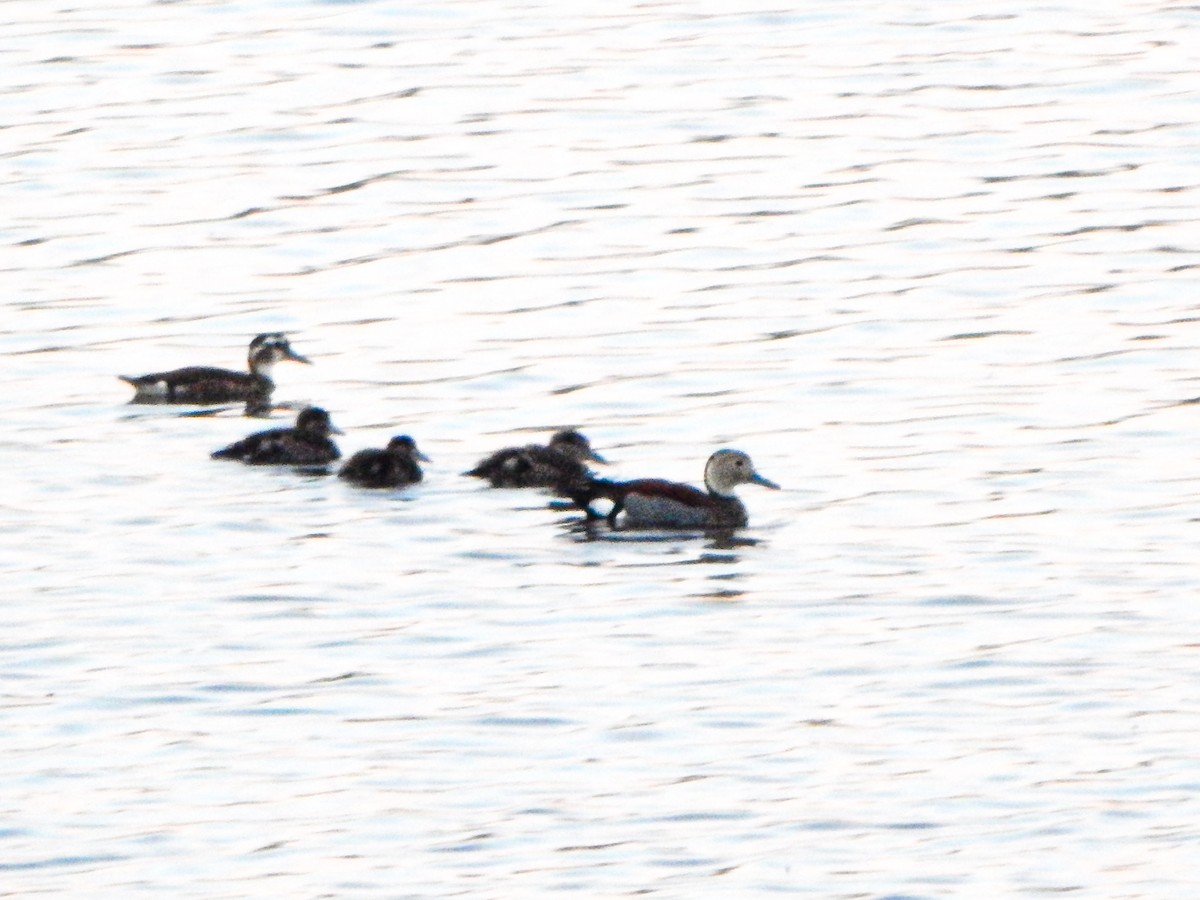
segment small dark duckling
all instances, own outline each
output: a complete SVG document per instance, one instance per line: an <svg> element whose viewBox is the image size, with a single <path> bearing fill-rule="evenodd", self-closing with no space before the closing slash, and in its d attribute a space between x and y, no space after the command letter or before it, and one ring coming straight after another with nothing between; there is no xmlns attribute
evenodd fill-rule
<svg viewBox="0 0 1200 900"><path fill-rule="evenodd" d="M268 401L274 389L271 373L275 363L286 360L307 364L312 362L293 350L283 333L265 333L255 337L248 347L248 371L242 372L207 366L193 366L139 376L117 376L134 387L136 392L131 402L139 404L215 404L246 401L260 406Z"/></svg>
<svg viewBox="0 0 1200 900"><path fill-rule="evenodd" d="M418 461L430 462L429 458L419 451L413 439L408 434L392 437L385 449L366 449L356 452L338 472L339 477L364 487L375 488L397 487L416 483L422 481L423 473Z"/></svg>
<svg viewBox="0 0 1200 900"><path fill-rule="evenodd" d="M587 438L576 430L562 430L553 435L548 445L533 444L499 450L482 460L472 469L462 474L488 480L493 487L512 488L536 487L549 488L569 495L572 485L580 485L590 480L592 474L584 461L606 463L605 459L593 451Z"/></svg>
<svg viewBox="0 0 1200 900"><path fill-rule="evenodd" d="M621 482L596 479L585 489L574 491L570 496L593 517L599 517L590 507L590 502L600 498L610 499L615 505L606 517L611 525L617 525L618 516L623 514L622 523L630 527L680 527L735 528L748 524L748 514L742 501L734 495L733 489L740 484L757 484L777 491L780 486L757 473L749 456L739 450L721 449L712 454L705 466L705 491L686 484L660 479L639 479Z"/></svg>
<svg viewBox="0 0 1200 900"><path fill-rule="evenodd" d="M318 407L307 407L299 413L294 427L269 429L255 433L211 454L213 459L234 459L256 465L287 465L324 466L340 458L341 454L335 443L329 438L330 434L343 434L332 423L326 410Z"/></svg>

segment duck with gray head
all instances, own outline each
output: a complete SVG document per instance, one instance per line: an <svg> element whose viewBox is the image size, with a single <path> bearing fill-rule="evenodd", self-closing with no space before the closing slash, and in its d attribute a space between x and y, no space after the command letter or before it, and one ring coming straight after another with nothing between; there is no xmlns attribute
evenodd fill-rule
<svg viewBox="0 0 1200 900"><path fill-rule="evenodd" d="M605 518L614 526L619 523L628 527L691 528L737 528L748 524L747 509L732 489L742 484L756 484L778 491L779 485L759 474L748 455L739 450L721 449L711 455L705 466L705 491L687 484L657 478L614 481L595 479L569 496L593 518L601 517L590 508L593 501L603 498L611 501L614 505Z"/></svg>

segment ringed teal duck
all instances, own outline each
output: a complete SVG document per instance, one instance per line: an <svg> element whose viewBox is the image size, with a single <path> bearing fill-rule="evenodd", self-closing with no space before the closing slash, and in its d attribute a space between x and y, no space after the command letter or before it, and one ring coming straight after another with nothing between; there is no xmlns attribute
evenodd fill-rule
<svg viewBox="0 0 1200 900"><path fill-rule="evenodd" d="M592 516L596 516L589 506L594 499L607 498L615 504L606 517L611 525L616 525L620 515L622 524L631 527L686 527L735 528L748 524L747 508L732 490L740 484L757 484L778 491L779 485L759 474L747 454L739 450L721 449L711 455L705 466L705 491L687 484L652 478L627 481L594 480L587 489L573 493L572 498Z"/></svg>

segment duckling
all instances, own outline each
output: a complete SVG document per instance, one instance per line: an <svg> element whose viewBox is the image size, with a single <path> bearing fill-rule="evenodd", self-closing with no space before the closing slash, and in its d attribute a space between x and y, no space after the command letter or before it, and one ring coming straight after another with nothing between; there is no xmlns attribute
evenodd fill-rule
<svg viewBox="0 0 1200 900"><path fill-rule="evenodd" d="M137 376L117 376L133 386L136 393L130 402L140 404L193 404L204 405L244 401L261 406L268 401L274 389L271 373L275 364L285 359L311 365L310 360L293 350L283 333L263 333L251 340L248 351L248 372L242 372L207 366L189 366L169 371Z"/></svg>
<svg viewBox="0 0 1200 900"><path fill-rule="evenodd" d="M587 511L590 517L599 517L589 506L593 500L605 497L615 504L606 517L611 525L615 525L622 514L622 524L631 527L686 527L735 528L748 524L748 514L742 501L734 495L733 489L740 484L757 484L778 491L779 485L759 474L747 454L739 450L721 449L711 455L705 466L705 491L687 484L660 479L639 479L623 482L594 479L588 487L576 490L571 495L573 500Z"/></svg>
<svg viewBox="0 0 1200 900"><path fill-rule="evenodd" d="M513 488L534 487L548 488L567 494L571 485L582 484L590 479L591 473L585 464L585 460L604 464L606 460L592 449L587 438L576 430L562 430L553 435L548 445L533 444L499 450L482 460L472 469L462 474L486 479L495 487Z"/></svg>
<svg viewBox="0 0 1200 900"><path fill-rule="evenodd" d="M366 449L356 452L343 466L338 473L339 477L365 487L376 488L397 487L420 482L424 476L418 461L429 461L428 457L419 451L412 437L405 435L399 435L392 438L384 449Z"/></svg>
<svg viewBox="0 0 1200 900"><path fill-rule="evenodd" d="M340 458L341 454L335 443L329 438L330 434L343 434L332 423L327 411L318 407L307 407L298 414L295 427L270 429L251 434L245 438L211 454L213 459L237 459L249 464L262 465L276 464L281 465L323 466Z"/></svg>

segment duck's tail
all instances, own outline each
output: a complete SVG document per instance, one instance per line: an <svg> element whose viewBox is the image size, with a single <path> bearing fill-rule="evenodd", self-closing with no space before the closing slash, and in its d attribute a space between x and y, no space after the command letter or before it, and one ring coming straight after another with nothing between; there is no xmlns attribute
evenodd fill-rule
<svg viewBox="0 0 1200 900"><path fill-rule="evenodd" d="M574 479L558 486L557 492L569 499L578 507L583 510L589 519L607 519L611 524L623 507L626 493L624 483L603 478L597 478L590 475L579 479ZM608 512L602 513L597 511L593 504L598 501L608 501L613 505Z"/></svg>

